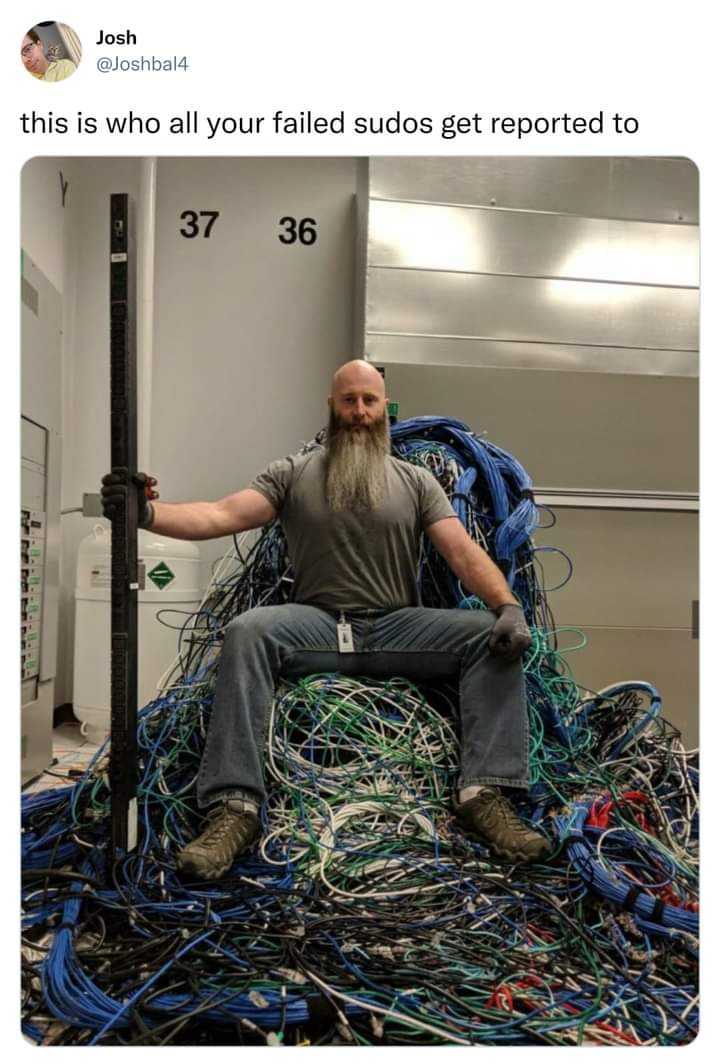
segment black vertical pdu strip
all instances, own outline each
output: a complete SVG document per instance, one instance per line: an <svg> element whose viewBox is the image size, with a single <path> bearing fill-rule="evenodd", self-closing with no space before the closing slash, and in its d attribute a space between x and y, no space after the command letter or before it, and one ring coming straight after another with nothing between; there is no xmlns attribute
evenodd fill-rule
<svg viewBox="0 0 720 1063"><path fill-rule="evenodd" d="M112 852L110 861L135 848L137 829L137 685L138 663L137 629L137 493L132 487L132 477L137 471L137 372L136 368L134 240L132 210L128 195L123 193L110 196L110 386L111 408L111 466L127 479L126 506L112 521L111 602L111 740L110 763Z"/></svg>

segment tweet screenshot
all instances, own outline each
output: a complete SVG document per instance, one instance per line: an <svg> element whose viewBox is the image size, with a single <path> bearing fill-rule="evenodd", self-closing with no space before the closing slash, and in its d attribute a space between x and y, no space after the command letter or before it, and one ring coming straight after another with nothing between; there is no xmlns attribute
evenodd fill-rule
<svg viewBox="0 0 720 1063"><path fill-rule="evenodd" d="M191 9L130 3L28 8L6 15L4 72L6 380L4 391L6 585L11 591L3 658L11 684L6 792L7 918L6 995L7 1042L19 1046L317 1048L454 1048L701 1047L715 1023L699 978L712 978L712 896L700 927L701 747L713 746L713 664L700 656L700 540L713 579L712 450L718 172L711 90L713 32L701 4L508 4L500 11L458 3L269 3L262 11L210 2ZM699 487L703 455L711 485L701 538ZM713 838L703 849L703 890L713 889ZM702 617L714 631L710 590Z"/></svg>

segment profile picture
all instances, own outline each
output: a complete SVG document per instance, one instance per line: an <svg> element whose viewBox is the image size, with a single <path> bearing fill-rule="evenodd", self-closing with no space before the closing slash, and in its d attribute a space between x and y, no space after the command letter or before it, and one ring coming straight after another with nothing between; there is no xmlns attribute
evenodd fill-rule
<svg viewBox="0 0 720 1063"><path fill-rule="evenodd" d="M73 29L67 25L59 22L44 22L36 25L27 31L22 40L21 49L21 59L25 68L33 77L46 82L58 82L68 78L74 74L82 58L82 48L79 38Z"/></svg>

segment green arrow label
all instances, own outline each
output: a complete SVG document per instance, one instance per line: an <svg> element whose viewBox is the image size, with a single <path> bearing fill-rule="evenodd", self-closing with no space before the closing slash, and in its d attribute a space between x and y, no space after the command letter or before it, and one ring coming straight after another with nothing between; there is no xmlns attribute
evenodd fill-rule
<svg viewBox="0 0 720 1063"><path fill-rule="evenodd" d="M162 560L147 575L159 589L163 589L167 585L175 578L174 574Z"/></svg>

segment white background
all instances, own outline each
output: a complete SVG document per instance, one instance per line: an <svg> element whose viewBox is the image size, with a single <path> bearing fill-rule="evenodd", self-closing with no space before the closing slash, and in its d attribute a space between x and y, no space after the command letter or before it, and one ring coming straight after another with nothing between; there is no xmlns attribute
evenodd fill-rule
<svg viewBox="0 0 720 1063"><path fill-rule="evenodd" d="M5 600L2 643L6 685L5 809L6 979L3 1013L10 1042L23 1052L18 1023L17 900L17 611L18 386L19 172L25 160L35 155L251 155L486 154L621 154L690 156L700 169L702 262L703 558L703 632L705 643L716 634L713 613L717 474L715 464L718 251L718 204L717 117L711 101L717 87L717 38L707 4L609 0L595 5L573 2L474 4L366 0L362 5L323 2L226 5L207 0L201 5L126 3L115 6L66 2L58 9L29 5L6 16L2 58L3 212L6 238L2 241L4 373L0 391L5 505L2 522ZM438 136L394 137L215 137L74 135L22 136L19 113L122 114L130 107L138 114L171 115L190 109L213 114L268 114L275 111L390 115L396 111L439 119L443 114L611 114L616 111L639 117L640 132L632 136L528 136L522 141L488 134L445 141ZM714 669L708 653L704 655L701 744L709 757L703 775L704 998L702 1034L688 1051L708 1051L717 1039L718 1023L711 990L717 857L713 816L718 802L712 759L717 738ZM70 80L51 86L31 79L18 60L23 32L48 17L70 23L83 41L83 64ZM98 73L94 63L99 56L188 56L187 73ZM101 28L107 33L133 30L139 40L135 47L95 46Z"/></svg>

